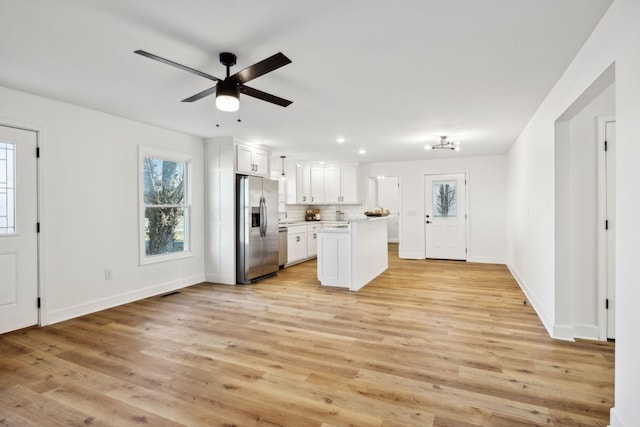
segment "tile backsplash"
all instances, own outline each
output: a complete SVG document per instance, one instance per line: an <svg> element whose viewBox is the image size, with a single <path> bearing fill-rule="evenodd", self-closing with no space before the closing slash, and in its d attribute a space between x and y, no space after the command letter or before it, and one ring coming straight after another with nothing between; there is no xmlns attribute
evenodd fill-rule
<svg viewBox="0 0 640 427"><path fill-rule="evenodd" d="M286 205L286 217L284 213L280 213L280 220L295 221L305 221L306 209L320 209L320 215L322 220L336 220L336 211L344 212L346 220L353 217L363 217L366 209L365 205Z"/></svg>

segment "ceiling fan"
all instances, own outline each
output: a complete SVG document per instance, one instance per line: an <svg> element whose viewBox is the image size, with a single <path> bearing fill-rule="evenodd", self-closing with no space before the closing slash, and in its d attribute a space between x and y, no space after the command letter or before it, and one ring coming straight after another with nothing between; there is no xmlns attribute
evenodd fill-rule
<svg viewBox="0 0 640 427"><path fill-rule="evenodd" d="M245 83L293 62L280 52L248 67L230 76L230 67L236 64L236 55L228 52L223 52L219 55L220 63L226 67L226 77L222 79L150 53L142 50L136 50L135 53L197 75L216 82L216 85L190 97L186 98L181 102L193 102L215 93L217 108L223 111L237 111L239 107L239 93L285 107L293 102L247 86L243 83Z"/></svg>

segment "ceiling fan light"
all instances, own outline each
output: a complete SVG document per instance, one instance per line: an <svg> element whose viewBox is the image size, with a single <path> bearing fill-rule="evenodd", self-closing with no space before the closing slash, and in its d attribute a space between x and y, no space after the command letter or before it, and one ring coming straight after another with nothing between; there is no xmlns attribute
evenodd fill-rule
<svg viewBox="0 0 640 427"><path fill-rule="evenodd" d="M225 84L225 82L221 82L217 84L216 95L216 107L220 110L228 112L233 112L238 111L239 107L239 92L237 86L234 84Z"/></svg>
<svg viewBox="0 0 640 427"><path fill-rule="evenodd" d="M220 110L228 112L233 112L238 111L239 107L239 99L235 97L228 95L218 95L216 98L216 107Z"/></svg>
<svg viewBox="0 0 640 427"><path fill-rule="evenodd" d="M427 150L432 150L433 148L433 146L428 144L424 146L424 149Z"/></svg>

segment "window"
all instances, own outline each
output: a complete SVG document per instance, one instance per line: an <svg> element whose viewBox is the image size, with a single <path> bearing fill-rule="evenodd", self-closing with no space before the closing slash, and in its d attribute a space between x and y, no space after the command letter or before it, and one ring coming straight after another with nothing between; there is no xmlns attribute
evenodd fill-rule
<svg viewBox="0 0 640 427"><path fill-rule="evenodd" d="M143 264L190 256L189 239L190 197L189 187L190 183L190 158L182 154L145 149L141 149L140 154L141 164L140 168L142 176L140 181L141 185L141 263Z"/></svg>
<svg viewBox="0 0 640 427"><path fill-rule="evenodd" d="M433 209L434 217L444 218L457 217L456 190L456 180L452 181L433 181Z"/></svg>
<svg viewBox="0 0 640 427"><path fill-rule="evenodd" d="M0 234L12 234L16 233L15 222L15 144L0 141Z"/></svg>

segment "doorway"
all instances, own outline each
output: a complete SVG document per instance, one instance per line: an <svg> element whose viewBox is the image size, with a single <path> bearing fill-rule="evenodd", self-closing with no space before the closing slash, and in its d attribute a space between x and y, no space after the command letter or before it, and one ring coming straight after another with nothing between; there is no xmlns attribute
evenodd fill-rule
<svg viewBox="0 0 640 427"><path fill-rule="evenodd" d="M598 287L600 296L599 300L604 302L599 308L599 334L601 340L615 339L615 311L616 307L615 290L615 248L616 230L615 211L616 185L615 174L616 152L616 122L613 116L598 117L598 141L600 146L598 160L598 171L599 179L598 190L599 222L603 226L599 228L598 239L599 252L598 257L599 283Z"/></svg>
<svg viewBox="0 0 640 427"><path fill-rule="evenodd" d="M467 256L466 237L466 176L463 172L456 174L432 175L425 175L424 181L425 189L425 258L438 259L465 260Z"/></svg>
<svg viewBox="0 0 640 427"><path fill-rule="evenodd" d="M397 176L380 176L368 178L367 210L371 210L376 207L388 208L390 212L390 217L387 221L387 234L388 242L393 243L399 243L400 193L400 178Z"/></svg>
<svg viewBox="0 0 640 427"><path fill-rule="evenodd" d="M37 147L37 132L15 128L0 125L0 334L38 324L38 238L37 234L38 208L37 163L36 151Z"/></svg>

